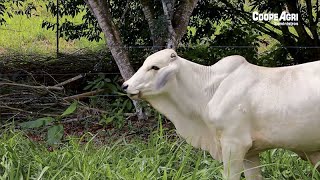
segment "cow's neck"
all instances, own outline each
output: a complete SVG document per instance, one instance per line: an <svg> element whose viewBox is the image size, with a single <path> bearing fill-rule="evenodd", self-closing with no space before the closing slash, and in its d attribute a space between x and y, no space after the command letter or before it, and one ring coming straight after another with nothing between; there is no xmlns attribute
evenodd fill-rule
<svg viewBox="0 0 320 180"><path fill-rule="evenodd" d="M214 74L212 66L203 66L180 58L179 63L179 70L176 75L173 83L172 81L169 88L170 92L164 94L153 98L149 100L150 104L152 105L162 113L168 116L179 113L182 116L187 117L196 116L199 118L203 116L206 109L207 104L211 99L214 93L214 86L212 86L212 77L214 77ZM167 107L172 104L173 109ZM173 118L172 121L176 121Z"/></svg>
<svg viewBox="0 0 320 180"><path fill-rule="evenodd" d="M217 136L214 127L210 126L210 130L207 124L208 106L209 101L213 99L216 91L220 85L228 76L239 68L246 61L243 57L237 56L231 56L221 60L212 66L203 66L180 58L178 64L179 70L175 78L173 83L168 85L172 86L167 88L171 90L166 94L158 95L148 100L153 107L163 114L174 123L178 133L182 135L189 143L196 147L200 147L205 150L208 150L215 159L221 160L221 150ZM210 109L210 111L214 111L214 109Z"/></svg>
<svg viewBox="0 0 320 180"><path fill-rule="evenodd" d="M216 159L220 159L218 154L219 150L214 139L214 132L208 128L205 122L205 119L207 115L207 104L212 99L214 92L214 87L212 84L212 79L214 76L213 67L200 65L180 58L179 66L179 70L175 78L175 82L170 84L170 92L153 98L148 100L152 106L172 121L176 128L178 133L194 146L199 147L210 152Z"/></svg>

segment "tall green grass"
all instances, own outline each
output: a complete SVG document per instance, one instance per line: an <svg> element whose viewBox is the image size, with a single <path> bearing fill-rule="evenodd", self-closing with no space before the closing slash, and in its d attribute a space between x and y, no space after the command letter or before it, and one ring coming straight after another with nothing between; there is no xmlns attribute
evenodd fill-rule
<svg viewBox="0 0 320 180"><path fill-rule="evenodd" d="M109 145L97 146L94 142L94 136L90 137L85 144L81 143L82 140L88 138L88 136L81 139L71 138L59 148L52 152L48 151L45 145L33 142L29 140L20 132L8 132L3 134L0 143L0 153L1 157L0 164L0 179L207 179L211 177L215 179L220 179L221 164L212 160L208 154L200 151L195 150L185 143L180 139L170 140L165 136L160 136L155 132L147 142L137 139L127 142L125 138L121 139Z"/></svg>
<svg viewBox="0 0 320 180"><path fill-rule="evenodd" d="M42 23L44 20L52 22L56 22L56 18L46 11L45 1L41 0L27 0L26 2L32 2L36 5L37 11L32 11L33 15L29 18L24 15L15 15L11 18L5 16L7 24L0 26L0 53L12 53L35 54L48 54L55 53L56 49L56 32L42 28ZM78 40L67 41L62 38L59 38L60 48L60 52L72 52L76 51L80 49L84 49L93 51L98 49L105 48L105 42L103 38L98 42L89 42L86 38L82 38ZM82 23L82 16L81 14L73 18L67 16L60 18L60 23L67 19L75 23Z"/></svg>
<svg viewBox="0 0 320 180"><path fill-rule="evenodd" d="M0 179L109 179L139 179L143 180L148 179L159 179L163 180L170 179L222 179L222 164L212 159L208 153L193 148L181 139L176 137L169 136L164 132L160 130L152 133L148 140L137 138L129 140L125 138L121 138L111 143L102 145L97 144L98 139L93 135L88 134L80 138L73 138L69 137L66 142L50 152L45 144L30 141L21 131L10 130L1 133L0 144ZM262 154L261 158L263 163L262 168L263 175L268 179L303 179L307 180L314 179L319 179L319 173L312 168L309 163L301 160L292 153L282 150L273 150Z"/></svg>

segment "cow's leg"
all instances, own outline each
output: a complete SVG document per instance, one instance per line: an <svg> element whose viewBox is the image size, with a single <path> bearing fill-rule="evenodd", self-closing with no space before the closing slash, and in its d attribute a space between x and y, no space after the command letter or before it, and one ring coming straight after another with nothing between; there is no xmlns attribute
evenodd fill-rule
<svg viewBox="0 0 320 180"><path fill-rule="evenodd" d="M320 160L320 152L296 152L294 152L300 156L300 158L306 161L310 161L315 167ZM317 169L320 173L320 165L319 166L318 164Z"/></svg>
<svg viewBox="0 0 320 180"><path fill-rule="evenodd" d="M315 166L317 165L317 164L320 160L320 152L314 152L312 153L307 153L306 155L310 162ZM320 167L319 163L317 167L316 167L319 172L320 172Z"/></svg>
<svg viewBox="0 0 320 180"><path fill-rule="evenodd" d="M259 154L254 155L246 156L243 163L244 167L244 171L246 179L247 180L261 180L263 179L261 174L260 167L260 163Z"/></svg>
<svg viewBox="0 0 320 180"><path fill-rule="evenodd" d="M245 145L246 143L239 140L240 139L221 138L221 143L223 160L224 170L224 175L227 180L239 180L240 178L241 173L243 169L243 164L244 158L250 146Z"/></svg>

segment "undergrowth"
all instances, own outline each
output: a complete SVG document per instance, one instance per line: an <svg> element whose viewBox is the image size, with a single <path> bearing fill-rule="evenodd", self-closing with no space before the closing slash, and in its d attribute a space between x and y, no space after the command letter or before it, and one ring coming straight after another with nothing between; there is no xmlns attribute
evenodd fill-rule
<svg viewBox="0 0 320 180"><path fill-rule="evenodd" d="M68 143L62 144L50 153L45 145L33 142L26 139L22 132L7 132L2 134L0 145L0 152L1 156L0 165L0 178L3 179L207 179L212 176L215 179L221 179L220 176L221 165L217 162L213 161L207 153L195 150L185 143L180 139L169 140L167 136L159 136L158 132L153 133L150 139L146 142L140 139L133 139L128 143L124 137L109 145L97 146L93 143L94 136L88 134L80 138L69 138ZM84 144L82 143L83 139L89 140Z"/></svg>
<svg viewBox="0 0 320 180"><path fill-rule="evenodd" d="M50 148L45 144L29 140L23 132L18 130L6 130L1 133L0 144L0 179L129 179L149 179L222 179L222 164L212 159L210 155L206 152L193 148L180 138L167 131L162 130L160 123L158 130L151 133L148 139L135 138L131 139L123 137L109 144L99 145L97 137L91 134L87 134L81 137L68 137L66 142ZM319 179L319 173L312 168L308 162L303 161L294 154L288 151L279 149L267 151L261 155L263 176L269 179L303 179L307 180L314 179Z"/></svg>
<svg viewBox="0 0 320 180"><path fill-rule="evenodd" d="M14 14L10 19L6 13L4 17L6 21L5 25L0 26L0 54L41 54L45 55L50 54L54 54L56 51L56 32L42 28L42 22L45 20L53 22L56 22L56 18L49 13L46 9L46 1L40 0L26 0L25 4L32 2L35 6L37 10L32 10L30 18L25 15L18 15ZM105 42L103 38L98 42L94 41L92 42L84 38L78 39L80 40L67 41L63 38L59 38L59 47L61 53L67 53L81 51L83 50L88 51L98 51L105 48ZM79 15L73 18L69 16L65 16L59 19L60 23L67 19L75 23L82 22L82 17L83 16Z"/></svg>

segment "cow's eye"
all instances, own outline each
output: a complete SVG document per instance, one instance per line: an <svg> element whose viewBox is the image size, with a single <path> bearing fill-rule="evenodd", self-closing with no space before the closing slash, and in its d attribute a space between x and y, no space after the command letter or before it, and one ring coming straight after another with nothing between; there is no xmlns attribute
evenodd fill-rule
<svg viewBox="0 0 320 180"><path fill-rule="evenodd" d="M152 66L151 69L154 70L158 70L161 69L157 66Z"/></svg>

